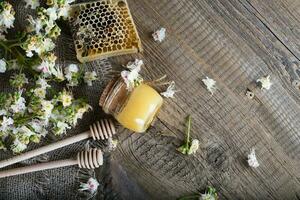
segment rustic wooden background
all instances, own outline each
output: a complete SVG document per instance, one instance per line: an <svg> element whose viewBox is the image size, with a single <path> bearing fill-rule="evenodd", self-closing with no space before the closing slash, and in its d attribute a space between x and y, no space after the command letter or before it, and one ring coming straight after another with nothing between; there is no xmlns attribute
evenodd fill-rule
<svg viewBox="0 0 300 200"><path fill-rule="evenodd" d="M174 80L179 90L175 99L167 99L154 126L146 134L132 134L126 130L121 130L120 139L121 143L111 158L114 187L119 190L126 199L173 199L205 190L206 186L211 185L217 189L221 199L300 199L300 95L299 91L300 79L300 0L135 0L128 1L144 47L144 52L138 55L124 56L110 59L113 63L124 64L130 59L138 57L144 60L143 76L149 79L154 79L166 74L170 80ZM200 140L200 148L196 155L190 156L181 155L176 149L184 138L184 118L189 114L193 115L192 137ZM270 90L260 90L255 84L256 79L270 74L273 84ZM201 81L206 75L217 81L218 90L212 97ZM167 39L161 43L155 43L151 37L151 33L160 27L167 28ZM254 146L261 167L254 169L247 166L247 155ZM251 100L244 95L248 89L255 93L255 98Z"/></svg>
<svg viewBox="0 0 300 200"><path fill-rule="evenodd" d="M167 99L153 127L146 134L133 134L127 130L119 128L120 143L116 151L106 157L104 166L96 171L96 175L101 185L98 189L98 195L93 199L130 199L173 200L179 197L204 191L208 184L216 188L221 199L276 199L281 200L300 199L300 9L300 0L127 0L142 40L144 51L140 54L116 57L99 63L95 62L87 64L98 68L101 81L93 88L80 88L79 94L85 95L96 105L104 83L110 77L103 74L111 69L106 62L110 62L114 68L137 57L144 60L143 76L147 79L156 79L166 74L169 80L174 80L179 91L174 99ZM29 174L9 179L0 179L0 199L78 199L77 192L78 183L76 179L77 167L70 167ZM184 119L188 114L192 114L192 137L200 140L200 148L195 155L186 156L175 151L184 138ZM75 62L75 55L71 35L65 26L58 42L62 46L56 50L60 59L65 58L69 62ZM47 161L69 157L84 147L84 142L49 153ZM100 108L95 106L94 113L81 121L82 127L77 127L74 132L78 133L82 130L86 130L91 122L102 115ZM255 80L266 75L271 75L273 84L270 90L261 90L256 87ZM200 80L207 76L217 81L218 90L212 97ZM161 43L154 42L150 34L161 26L167 29L167 39ZM245 161L251 148L255 148L260 166L256 169L250 168ZM17 28L22 26L27 12L18 12ZM36 190L34 182L39 181L38 177L43 177L42 186L47 187L41 192ZM24 10L24 2L20 0L12 0L17 6L17 10ZM255 93L255 99L249 99L244 95L248 89ZM32 160L22 164L31 164ZM7 157L12 155L2 153Z"/></svg>

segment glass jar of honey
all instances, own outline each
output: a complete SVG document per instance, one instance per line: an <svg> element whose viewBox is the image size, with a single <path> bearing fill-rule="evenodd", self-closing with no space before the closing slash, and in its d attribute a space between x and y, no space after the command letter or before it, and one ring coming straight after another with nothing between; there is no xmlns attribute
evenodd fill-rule
<svg viewBox="0 0 300 200"><path fill-rule="evenodd" d="M136 132L145 132L152 122L163 103L163 99L157 91L150 86L146 84L142 83L130 91L127 90L126 85L122 78L116 78L110 81L103 92L100 98L100 105L105 113L113 115L118 122L126 128Z"/></svg>

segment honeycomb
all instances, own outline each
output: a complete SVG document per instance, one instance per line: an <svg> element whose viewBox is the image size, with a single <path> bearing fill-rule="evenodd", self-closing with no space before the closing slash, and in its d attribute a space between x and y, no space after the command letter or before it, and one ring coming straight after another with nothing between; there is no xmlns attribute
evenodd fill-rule
<svg viewBox="0 0 300 200"><path fill-rule="evenodd" d="M70 22L74 40L77 59L81 62L87 62L108 57L126 54L135 53L142 51L141 43L126 0L101 0L99 1L86 3L76 4L72 6L71 13Z"/></svg>

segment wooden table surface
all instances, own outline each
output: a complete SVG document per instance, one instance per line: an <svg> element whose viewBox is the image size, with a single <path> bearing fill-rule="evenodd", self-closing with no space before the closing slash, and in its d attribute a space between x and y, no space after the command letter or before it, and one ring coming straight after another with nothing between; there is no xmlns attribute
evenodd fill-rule
<svg viewBox="0 0 300 200"><path fill-rule="evenodd" d="M142 41L144 50L141 54L112 58L113 62L125 63L129 60L137 57L144 60L145 64L142 74L148 79L156 79L166 74L170 80L174 80L179 91L174 99L167 99L153 127L145 134L133 134L123 129L120 135L120 144L111 161L114 169L115 187L120 187L124 197L131 199L175 199L182 196L204 191L208 184L216 188L221 199L300 199L300 96L299 92L300 60L300 0L144 0L128 0L129 5ZM192 137L200 140L200 148L194 156L186 156L175 151L184 138L184 119L188 114L192 114ZM270 90L260 90L254 82L264 75L271 75L272 86ZM166 27L168 37L161 43L155 43L150 34L160 27ZM248 167L246 160L251 148L255 148L260 166L256 169ZM218 90L211 96L201 80L207 76L217 81ZM248 89L255 93L255 99L248 99L245 94ZM130 181L125 184L125 179ZM126 192L122 188L127 187Z"/></svg>

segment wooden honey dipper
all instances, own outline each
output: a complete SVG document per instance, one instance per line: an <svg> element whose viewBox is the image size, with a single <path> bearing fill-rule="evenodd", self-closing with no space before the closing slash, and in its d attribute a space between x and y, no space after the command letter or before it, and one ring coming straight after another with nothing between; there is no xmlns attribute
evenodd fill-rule
<svg viewBox="0 0 300 200"><path fill-rule="evenodd" d="M103 120L97 121L97 122L91 125L90 126L90 130L71 137L65 139L45 146L39 148L34 150L29 151L11 158L0 161L0 168L2 168L31 158L63 147L80 141L92 137L94 141L95 140L103 140L113 136L116 132L115 127L112 121L110 120L105 119Z"/></svg>
<svg viewBox="0 0 300 200"><path fill-rule="evenodd" d="M5 177L18 175L32 172L50 169L68 166L74 165L78 165L80 167L78 168L83 168L92 169L100 167L103 163L103 155L102 150L94 148L96 149L91 149L88 151L83 151L78 153L77 155L77 159L70 159L54 161L46 163L41 163L29 166L22 167L3 171L0 171L0 178L4 178Z"/></svg>

